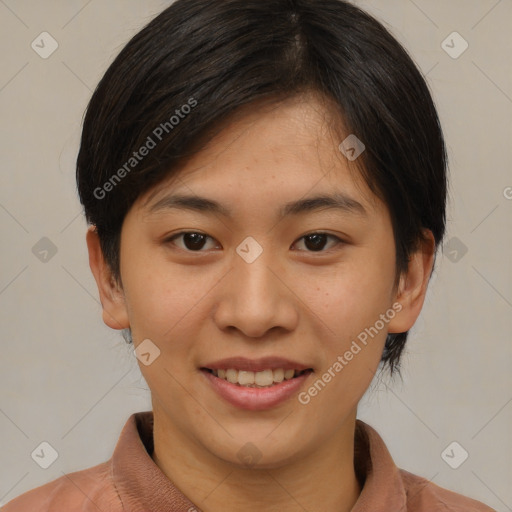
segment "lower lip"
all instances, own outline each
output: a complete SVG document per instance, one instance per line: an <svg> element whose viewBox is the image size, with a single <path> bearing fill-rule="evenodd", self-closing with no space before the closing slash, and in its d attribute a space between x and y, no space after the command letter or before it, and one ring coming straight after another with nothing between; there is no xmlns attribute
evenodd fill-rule
<svg viewBox="0 0 512 512"><path fill-rule="evenodd" d="M238 408L255 411L260 410L265 410L274 407L290 398L297 393L311 373L310 371L291 379L282 381L282 382L266 388L257 388L241 386L231 383L224 379L219 378L205 370L201 370L215 391L228 402Z"/></svg>

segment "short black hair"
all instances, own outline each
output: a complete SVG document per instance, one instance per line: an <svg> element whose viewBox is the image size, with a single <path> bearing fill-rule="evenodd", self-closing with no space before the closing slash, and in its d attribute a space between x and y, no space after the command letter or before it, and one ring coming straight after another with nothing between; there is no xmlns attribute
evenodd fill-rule
<svg viewBox="0 0 512 512"><path fill-rule="evenodd" d="M358 159L361 174L369 187L389 207L396 247L396 284L427 229L433 233L437 249L444 237L447 184L447 157L442 131L431 94L423 76L402 46L381 23L359 8L344 0L176 0L129 41L109 67L93 94L85 115L76 172L78 190L88 223L95 225L104 256L116 281L120 283L120 235L125 216L137 198L176 172L189 156L200 150L222 123L241 108L259 100L279 101L307 92L314 92L331 101L343 125L367 147ZM381 362L396 370L409 332L388 334Z"/></svg>

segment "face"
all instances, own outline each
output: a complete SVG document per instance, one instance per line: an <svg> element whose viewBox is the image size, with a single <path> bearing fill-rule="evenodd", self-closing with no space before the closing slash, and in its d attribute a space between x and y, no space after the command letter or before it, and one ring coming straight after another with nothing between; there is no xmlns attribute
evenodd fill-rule
<svg viewBox="0 0 512 512"><path fill-rule="evenodd" d="M115 327L131 327L135 347L142 347L148 364L138 363L151 391L155 423L186 446L221 460L242 464L246 456L257 458L262 467L275 467L318 451L339 434L352 428L357 405L375 374L388 332L407 330L419 312L393 286L395 275L394 238L388 209L367 187L338 148L340 141L330 131L322 105L312 98L295 98L272 108L248 109L244 116L229 124L177 174L138 199L124 221L121 238L121 299L104 306L119 320ZM424 273L413 283L424 284Z"/></svg>

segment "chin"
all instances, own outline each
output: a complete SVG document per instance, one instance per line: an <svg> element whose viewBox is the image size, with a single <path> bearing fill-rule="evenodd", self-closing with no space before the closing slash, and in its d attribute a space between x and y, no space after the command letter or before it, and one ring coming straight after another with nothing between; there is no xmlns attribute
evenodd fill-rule
<svg viewBox="0 0 512 512"><path fill-rule="evenodd" d="M299 446L294 437L287 437L280 439L266 437L262 435L260 430L258 436L240 435L232 439L230 438L227 444L223 446L205 446L214 456L230 464L234 465L239 469L277 469L299 460L306 450L304 446ZM209 441L211 445L211 437Z"/></svg>

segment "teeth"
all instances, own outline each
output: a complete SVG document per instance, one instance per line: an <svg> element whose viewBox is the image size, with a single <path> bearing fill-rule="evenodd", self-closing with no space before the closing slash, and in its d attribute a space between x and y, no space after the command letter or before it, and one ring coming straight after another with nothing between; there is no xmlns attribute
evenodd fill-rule
<svg viewBox="0 0 512 512"><path fill-rule="evenodd" d="M278 383L283 381L284 379L284 375L285 373L283 369L275 369L277 370L273 370L273 378L274 382Z"/></svg>
<svg viewBox="0 0 512 512"><path fill-rule="evenodd" d="M263 386L268 386L272 385L274 380L273 377L273 371L270 369L262 371L255 373L253 373L254 377L254 381L256 385ZM239 381L240 383L240 378Z"/></svg>
<svg viewBox="0 0 512 512"><path fill-rule="evenodd" d="M293 370L286 370L284 373L284 379L288 380L289 379L293 378L295 371Z"/></svg>
<svg viewBox="0 0 512 512"><path fill-rule="evenodd" d="M234 383L234 384L238 382L238 371L234 369L228 369L226 372L226 378L228 381L229 382Z"/></svg>
<svg viewBox="0 0 512 512"><path fill-rule="evenodd" d="M255 373L250 371L238 371L238 383L243 386L254 384L255 380Z"/></svg>
<svg viewBox="0 0 512 512"><path fill-rule="evenodd" d="M288 380L298 375L302 372L291 369L285 370L281 368L279 369L267 369L262 371L256 372L232 369L223 369L213 370L213 374L222 379L226 380L231 383L247 387L268 387L281 382L284 380Z"/></svg>

